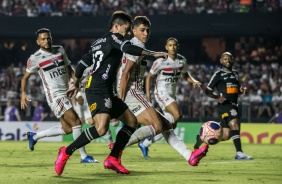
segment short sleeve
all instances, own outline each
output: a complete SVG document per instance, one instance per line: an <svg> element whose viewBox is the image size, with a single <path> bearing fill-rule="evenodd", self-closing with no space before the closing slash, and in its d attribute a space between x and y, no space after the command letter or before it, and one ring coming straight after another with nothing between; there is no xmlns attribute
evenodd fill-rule
<svg viewBox="0 0 282 184"><path fill-rule="evenodd" d="M27 61L26 70L26 72L31 73L35 73L39 70L39 66L37 62L36 61L35 57L32 55L31 56Z"/></svg>
<svg viewBox="0 0 282 184"><path fill-rule="evenodd" d="M183 59L183 67L181 71L181 73L187 73L188 72L188 68L187 61L186 59Z"/></svg>
<svg viewBox="0 0 282 184"><path fill-rule="evenodd" d="M155 75L159 73L161 69L161 65L163 60L162 59L159 59L155 60L150 70L150 74L151 72L154 76Z"/></svg>
<svg viewBox="0 0 282 184"><path fill-rule="evenodd" d="M65 65L70 65L71 63L71 62L68 58L66 53L63 47L60 47L60 52L62 53L63 57L63 58Z"/></svg>

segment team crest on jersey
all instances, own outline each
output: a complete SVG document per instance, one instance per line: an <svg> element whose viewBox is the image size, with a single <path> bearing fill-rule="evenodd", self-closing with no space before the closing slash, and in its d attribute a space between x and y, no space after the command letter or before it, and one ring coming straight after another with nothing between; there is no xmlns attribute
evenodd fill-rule
<svg viewBox="0 0 282 184"><path fill-rule="evenodd" d="M178 68L174 68L172 69L174 74L175 75L176 75L178 71Z"/></svg>
<svg viewBox="0 0 282 184"><path fill-rule="evenodd" d="M235 109L231 109L233 110L230 110L230 112L232 116L236 116L237 115L237 111Z"/></svg>
<svg viewBox="0 0 282 184"><path fill-rule="evenodd" d="M110 98L106 98L104 99L105 101L105 107L110 108L108 109L112 108L112 102Z"/></svg>
<svg viewBox="0 0 282 184"><path fill-rule="evenodd" d="M57 57L53 58L50 60L50 61L57 66L58 66L59 62Z"/></svg>
<svg viewBox="0 0 282 184"><path fill-rule="evenodd" d="M69 105L69 101L66 101L65 104L68 105Z"/></svg>
<svg viewBox="0 0 282 184"><path fill-rule="evenodd" d="M108 76L105 72L102 76L102 79L106 80L107 78L108 80Z"/></svg>

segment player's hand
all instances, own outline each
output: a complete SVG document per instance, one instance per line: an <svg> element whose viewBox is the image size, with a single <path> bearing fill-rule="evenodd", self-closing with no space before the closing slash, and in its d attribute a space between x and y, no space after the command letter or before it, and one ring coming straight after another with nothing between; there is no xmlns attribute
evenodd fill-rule
<svg viewBox="0 0 282 184"><path fill-rule="evenodd" d="M66 95L71 98L75 97L76 96L78 91L78 87L77 87L74 85L66 91Z"/></svg>
<svg viewBox="0 0 282 184"><path fill-rule="evenodd" d="M240 92L240 93L245 95L248 94L248 91L246 87L242 87L241 85Z"/></svg>
<svg viewBox="0 0 282 184"><path fill-rule="evenodd" d="M30 101L28 102L32 101L27 97L25 93L22 93L21 98L21 109L26 109L24 108L28 106L27 105L26 101Z"/></svg>
<svg viewBox="0 0 282 184"><path fill-rule="evenodd" d="M218 99L218 102L221 103L222 103L226 100L225 96L224 98L222 94L221 93Z"/></svg>
<svg viewBox="0 0 282 184"><path fill-rule="evenodd" d="M168 53L164 52L154 52L153 56L156 58L162 58L166 59L168 57Z"/></svg>
<svg viewBox="0 0 282 184"><path fill-rule="evenodd" d="M193 85L195 88L197 86L202 89L202 83L197 81L198 82L194 82Z"/></svg>

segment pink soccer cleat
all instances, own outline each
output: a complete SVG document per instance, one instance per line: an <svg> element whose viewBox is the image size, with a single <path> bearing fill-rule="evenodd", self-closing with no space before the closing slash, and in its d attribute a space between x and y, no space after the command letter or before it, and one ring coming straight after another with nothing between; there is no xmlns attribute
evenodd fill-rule
<svg viewBox="0 0 282 184"><path fill-rule="evenodd" d="M66 154L66 148L68 147L64 146L60 148L59 149L58 156L56 161L54 165L56 173L59 175L61 175L63 172L65 165L69 158L71 156Z"/></svg>
<svg viewBox="0 0 282 184"><path fill-rule="evenodd" d="M105 159L104 164L104 168L107 169L111 169L117 172L117 173L126 174L130 174L130 171L126 169L122 164L121 166L121 161L118 159L114 157L110 156L109 156Z"/></svg>
<svg viewBox="0 0 282 184"><path fill-rule="evenodd" d="M198 149L193 150L189 159L188 162L191 166L197 166L199 162L202 158L206 156L206 154L208 151L209 146L210 145L206 144L205 145Z"/></svg>

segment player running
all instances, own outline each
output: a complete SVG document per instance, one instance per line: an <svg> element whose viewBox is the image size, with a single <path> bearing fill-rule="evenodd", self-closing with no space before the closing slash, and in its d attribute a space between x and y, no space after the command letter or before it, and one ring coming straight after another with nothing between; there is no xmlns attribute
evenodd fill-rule
<svg viewBox="0 0 282 184"><path fill-rule="evenodd" d="M238 107L238 102L237 102L239 94L246 94L248 90L240 85L238 72L232 69L234 62L232 54L229 52L224 52L220 58L220 62L224 68L214 73L209 82L205 90L206 94L210 97L218 100L217 110L219 116L221 120L221 125L223 132L223 141L227 140L232 139L236 150L236 154L235 159L238 160L248 160L253 159L252 157L247 155L243 153L242 148L240 136L240 117ZM202 141L199 135L197 135L197 141L193 148L197 149L201 145ZM214 90L216 87L218 94L214 94Z"/></svg>
<svg viewBox="0 0 282 184"><path fill-rule="evenodd" d="M154 76L157 76L156 81L154 92L155 98L156 101L162 110L166 118L170 120L174 130L176 127L178 122L182 117L182 112L180 108L177 103L176 94L176 90L178 79L181 77L190 83L192 83L194 87L197 86L201 88L201 83L193 78L188 72L186 58L178 53L179 48L179 44L176 38L171 37L167 39L165 47L168 53L168 59L163 59L161 58L156 60L153 64L146 78L146 97L149 102L151 102L151 81ZM139 146L142 151L144 158L148 157L148 147L153 143L163 138L163 134L159 134L151 139L146 139L142 142L139 143Z"/></svg>
<svg viewBox="0 0 282 184"><path fill-rule="evenodd" d="M50 29L43 28L36 32L38 46L39 44L40 49L30 56L27 62L27 66L26 71L21 81L21 109L25 109L27 106L26 101L32 101L27 97L26 92L27 84L28 80L33 73L38 72L43 84L43 86L47 101L49 106L61 123L61 126L55 126L46 130L36 132L27 132L26 134L29 141L29 149L33 152L34 146L40 138L69 134L72 133L75 140L81 133L82 124L77 114L74 110L70 98L67 97L65 93L67 91L70 78L76 79L74 75L74 71L70 65L70 62L62 46L58 46L52 45L52 39ZM86 153L84 147L79 149L81 157L81 163L91 163L95 162L94 158Z"/></svg>
<svg viewBox="0 0 282 184"><path fill-rule="evenodd" d="M58 175L62 174L67 161L75 150L89 143L93 140L102 136L108 131L109 127L110 119L116 118L122 121L124 125L118 133L116 139L116 141L110 154L104 161L104 168L111 169L119 173L126 174L131 173L121 163L121 159L119 156L127 143L130 137L136 129L137 125L137 121L136 118L121 99L114 95L113 90L113 86L116 80L116 76L117 70L120 64L123 52L127 52L136 55L142 55L158 57L162 57L166 56L166 53L149 51L133 45L127 40L124 37L130 30L132 20L130 15L122 11L117 11L112 14L110 21L110 30L102 37L96 40L92 45L90 50L80 61L76 68L75 73L77 80L74 81L74 86L68 90L67 95L73 96L79 87L79 82L85 69L94 63L93 71L86 85L86 96L93 119L95 123L95 126L88 128L72 143L68 146L60 147L57 159L54 166L55 170Z"/></svg>
<svg viewBox="0 0 282 184"><path fill-rule="evenodd" d="M147 62L145 57L141 57L133 55L128 54L124 54L122 61L122 65L119 71L117 91L119 91L120 98L126 103L137 118L137 121L144 126L136 130L134 134L131 137L127 145L128 146L139 142L144 139L148 137L153 137L157 134L162 133L168 144L181 154L191 166L197 166L199 161L205 156L208 149L208 144L204 145L202 148L192 151L189 150L183 141L179 140L179 139L174 132L171 124L162 114L158 112L146 98L143 90L144 76L146 69ZM133 30L134 38L131 39L131 43L140 47L145 48L145 44L148 40L150 32L150 28L151 24L149 20L146 16L136 16L133 22ZM174 121L172 117L169 121Z"/></svg>

